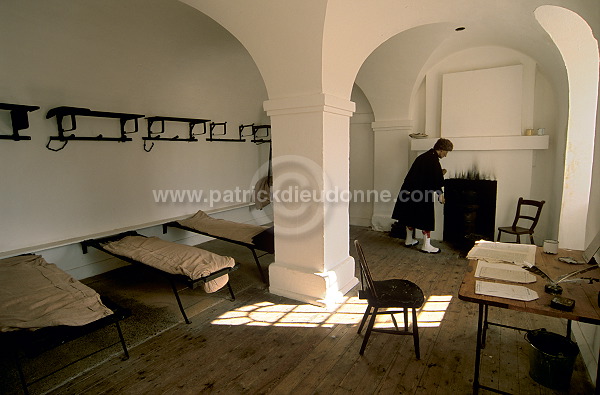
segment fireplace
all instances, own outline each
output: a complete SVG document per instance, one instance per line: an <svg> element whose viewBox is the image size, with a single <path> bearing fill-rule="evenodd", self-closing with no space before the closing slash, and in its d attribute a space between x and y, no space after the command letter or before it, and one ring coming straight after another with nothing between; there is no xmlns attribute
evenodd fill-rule
<svg viewBox="0 0 600 395"><path fill-rule="evenodd" d="M496 180L480 179L478 175L468 174L462 178L453 178L445 181L445 195L443 239L459 249L469 249L473 246L475 241L482 239L489 240L494 240L497 184Z"/></svg>

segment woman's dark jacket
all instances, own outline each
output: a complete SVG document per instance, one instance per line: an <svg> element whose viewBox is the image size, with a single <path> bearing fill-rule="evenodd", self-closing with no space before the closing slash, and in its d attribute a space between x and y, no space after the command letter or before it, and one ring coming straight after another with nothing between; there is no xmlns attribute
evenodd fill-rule
<svg viewBox="0 0 600 395"><path fill-rule="evenodd" d="M404 180L393 211L392 218L398 220L401 225L407 226L427 231L433 231L435 227L434 202L441 190L444 182L443 174L438 155L435 150L431 149L416 158Z"/></svg>

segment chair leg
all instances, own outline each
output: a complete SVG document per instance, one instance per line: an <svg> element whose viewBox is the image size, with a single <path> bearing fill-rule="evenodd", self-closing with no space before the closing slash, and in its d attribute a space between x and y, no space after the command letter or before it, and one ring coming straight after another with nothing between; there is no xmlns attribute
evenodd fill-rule
<svg viewBox="0 0 600 395"><path fill-rule="evenodd" d="M516 239L517 244L520 244L520 235L517 234L516 236L517 240Z"/></svg>
<svg viewBox="0 0 600 395"><path fill-rule="evenodd" d="M370 313L371 307L373 306L369 305L368 305L367 309L366 309L361 322L358 329L357 333L360 334L365 323Z"/></svg>
<svg viewBox="0 0 600 395"><path fill-rule="evenodd" d="M390 314L392 321L396 330L399 331L401 330L399 328L397 322L393 313L391 314Z"/></svg>
<svg viewBox="0 0 600 395"><path fill-rule="evenodd" d="M408 331L408 326L409 328L408 321L408 309L406 308L403 309L404 315L404 320L405 326L404 324L405 330L406 331Z"/></svg>
<svg viewBox="0 0 600 395"><path fill-rule="evenodd" d="M501 238L502 231L499 230L498 232L497 241L499 242Z"/></svg>
<svg viewBox="0 0 600 395"><path fill-rule="evenodd" d="M530 242L532 245L536 243L534 243L533 235L530 234Z"/></svg>
<svg viewBox="0 0 600 395"><path fill-rule="evenodd" d="M418 329L417 316L416 309L414 308L412 309L413 323L413 339L415 351L416 359L420 359L420 351L419 336Z"/></svg>
<svg viewBox="0 0 600 395"><path fill-rule="evenodd" d="M364 337L359 354L363 355L369 338L374 325L378 310L377 307L373 307L373 312L371 313L371 317Z"/></svg>

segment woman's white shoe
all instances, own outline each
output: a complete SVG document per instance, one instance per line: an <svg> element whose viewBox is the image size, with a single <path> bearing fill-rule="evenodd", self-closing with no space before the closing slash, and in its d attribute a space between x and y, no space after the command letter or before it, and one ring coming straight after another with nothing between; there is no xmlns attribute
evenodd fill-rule
<svg viewBox="0 0 600 395"><path fill-rule="evenodd" d="M413 237L413 230L412 230L407 227L406 230L405 246L410 247L414 246L418 244L418 240L415 240Z"/></svg>
<svg viewBox="0 0 600 395"><path fill-rule="evenodd" d="M439 253L440 251L440 249L436 247L433 247L430 243L430 238L425 236L424 236L423 240L423 245L421 249L422 252L429 253Z"/></svg>

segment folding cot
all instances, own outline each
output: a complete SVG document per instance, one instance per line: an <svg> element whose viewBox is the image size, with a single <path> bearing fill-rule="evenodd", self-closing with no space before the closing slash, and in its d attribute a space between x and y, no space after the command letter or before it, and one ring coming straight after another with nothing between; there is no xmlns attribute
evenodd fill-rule
<svg viewBox="0 0 600 395"><path fill-rule="evenodd" d="M72 277L53 264L46 261L42 256L34 254L27 254L0 260L0 347L14 356L23 391L28 394L28 387L70 365L74 362L61 367L28 383L23 369L20 355L31 357L38 356L51 349L114 323L126 360L129 356L119 322L131 314L129 310L121 308L107 299L103 298L95 291ZM90 356L117 343L113 343L86 356Z"/></svg>
<svg viewBox="0 0 600 395"><path fill-rule="evenodd" d="M168 278L182 315L186 323L190 323L186 314L177 289L176 280L181 280L185 282L188 288L195 289L202 285L207 293L215 292L226 285L233 300L236 299L229 281L228 274L236 270L239 266L233 258L219 255L199 248L163 240L156 237L146 237L135 232L131 231L96 239L89 239L82 242L83 253L87 253L89 247L93 247L132 264L141 264L158 271Z"/></svg>
<svg viewBox="0 0 600 395"><path fill-rule="evenodd" d="M268 227L213 218L200 209L196 214L186 219L177 221L173 221L163 224L163 233L166 233L168 227L172 227L177 228L229 242L249 248L252 253L260 275L263 282L267 284L267 279L262 269L256 250L263 251L270 254L274 253L274 241L273 227Z"/></svg>

